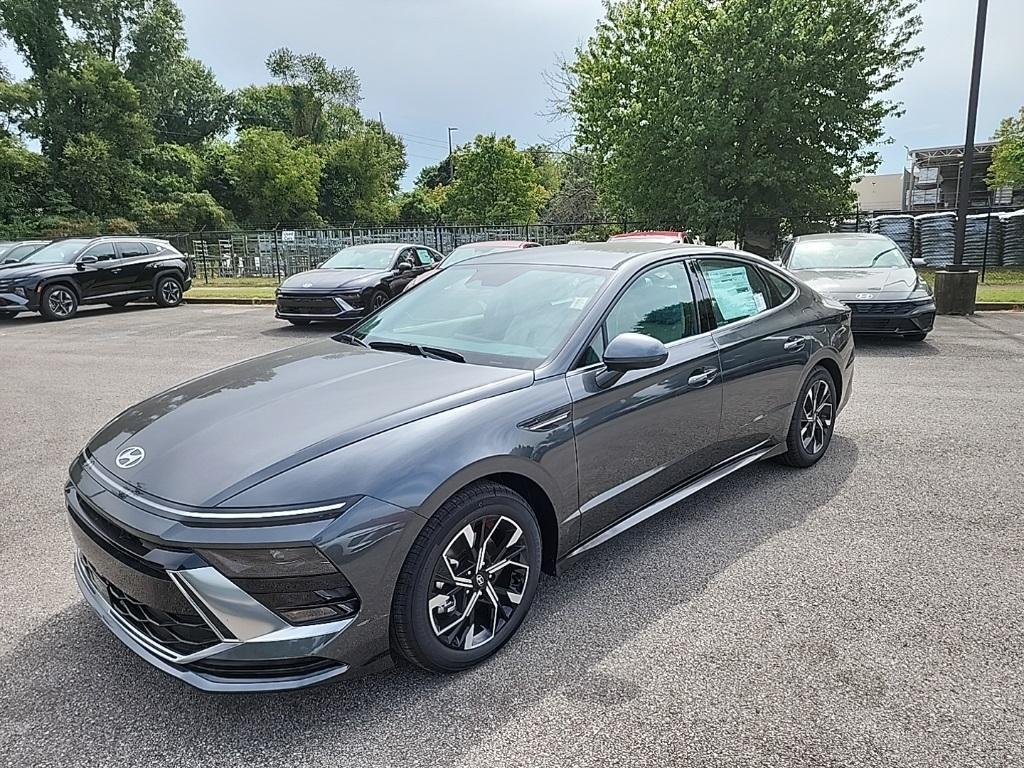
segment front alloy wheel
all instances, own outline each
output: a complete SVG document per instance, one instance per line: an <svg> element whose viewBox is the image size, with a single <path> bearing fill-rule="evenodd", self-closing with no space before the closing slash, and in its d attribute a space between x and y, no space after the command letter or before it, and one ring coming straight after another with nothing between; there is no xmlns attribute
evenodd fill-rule
<svg viewBox="0 0 1024 768"><path fill-rule="evenodd" d="M435 566L429 601L430 621L436 636L449 648L471 650L493 641L521 604L530 572L526 557L526 547L521 527L506 516L491 516L478 519L462 528L445 549Z"/></svg>
<svg viewBox="0 0 1024 768"><path fill-rule="evenodd" d="M65 320L74 316L78 308L78 297L70 287L63 285L55 285L44 290L41 297L39 310L43 317L49 320Z"/></svg>
<svg viewBox="0 0 1024 768"><path fill-rule="evenodd" d="M541 565L541 535L536 516L525 500L510 488L493 482L478 482L464 488L445 502L423 527L408 554L397 581L392 605L391 646L409 661L434 671L457 671L471 667L493 654L509 640L526 616L535 594Z"/></svg>
<svg viewBox="0 0 1024 768"><path fill-rule="evenodd" d="M828 436L831 432L834 415L834 406L832 400L832 394L826 381L818 378L807 391L802 406L800 436L803 447L809 455L815 455L823 450Z"/></svg>

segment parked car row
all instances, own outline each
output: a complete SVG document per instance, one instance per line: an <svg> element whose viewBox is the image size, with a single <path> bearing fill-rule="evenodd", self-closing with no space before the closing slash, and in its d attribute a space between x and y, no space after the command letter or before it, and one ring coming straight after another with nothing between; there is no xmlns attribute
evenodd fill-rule
<svg viewBox="0 0 1024 768"><path fill-rule="evenodd" d="M47 320L65 320L73 318L82 304L105 304L118 307L133 301L152 301L163 308L177 306L190 286L194 273L191 261L165 241L151 238L119 237L69 238L54 241L20 256L17 262L4 265L0 270L0 320L22 312L38 312Z"/></svg>

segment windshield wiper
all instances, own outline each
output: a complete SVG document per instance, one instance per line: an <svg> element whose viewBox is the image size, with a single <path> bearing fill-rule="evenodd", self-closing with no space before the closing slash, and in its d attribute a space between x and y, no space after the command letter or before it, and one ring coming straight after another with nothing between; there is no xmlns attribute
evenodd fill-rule
<svg viewBox="0 0 1024 768"><path fill-rule="evenodd" d="M387 341L375 341L368 344L369 348L385 351L403 352L418 355L422 357L447 360L457 362L465 362L464 357L457 352L429 346L426 347L410 343Z"/></svg>
<svg viewBox="0 0 1024 768"><path fill-rule="evenodd" d="M366 348L370 347L365 342L349 333L342 333L332 337L336 340Z"/></svg>
<svg viewBox="0 0 1024 768"><path fill-rule="evenodd" d="M869 267L874 267L875 263L883 256L897 249L895 248L889 248L884 250L873 257Z"/></svg>

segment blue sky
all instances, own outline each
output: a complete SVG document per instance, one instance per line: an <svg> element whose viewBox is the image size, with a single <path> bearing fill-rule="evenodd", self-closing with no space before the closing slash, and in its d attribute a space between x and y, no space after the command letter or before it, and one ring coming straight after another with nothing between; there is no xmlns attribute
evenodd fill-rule
<svg viewBox="0 0 1024 768"><path fill-rule="evenodd" d="M368 116L381 112L387 127L406 139L410 167L406 185L423 165L438 161L447 154L447 126L457 126L456 142L468 140L478 133L511 134L523 145L560 136L566 128L546 118L551 91L543 77L589 36L602 13L600 0L375 0L359 2L327 0L177 0L185 14L191 53L212 67L225 87L233 88L267 79L263 63L267 53L278 46L322 53L333 65L354 67L362 80L363 110ZM974 0L924 0L921 9L925 26L919 40L926 54L891 95L906 104L906 114L885 126L893 143L879 148L884 159L880 172L899 171L905 158L904 145L919 147L963 143L975 8ZM979 139L989 138L1001 119L1024 105L1024 48L1019 37L1024 25L1024 0L991 0L977 132ZM0 56L17 75L25 72L10 48L0 51Z"/></svg>

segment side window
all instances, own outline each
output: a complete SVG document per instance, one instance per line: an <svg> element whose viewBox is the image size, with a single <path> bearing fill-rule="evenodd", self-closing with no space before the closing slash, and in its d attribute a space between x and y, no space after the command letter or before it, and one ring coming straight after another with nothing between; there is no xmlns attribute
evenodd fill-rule
<svg viewBox="0 0 1024 768"><path fill-rule="evenodd" d="M401 251L397 261L397 263L407 262L411 265L416 265L417 259L415 249L408 248Z"/></svg>
<svg viewBox="0 0 1024 768"><path fill-rule="evenodd" d="M427 266L432 265L434 261L429 250L425 248L417 248L415 251L417 259L415 263L421 266Z"/></svg>
<svg viewBox="0 0 1024 768"><path fill-rule="evenodd" d="M768 270L762 270L761 273L766 280L771 290L773 300L771 306L778 306L788 299L793 293L795 289L788 281Z"/></svg>
<svg viewBox="0 0 1024 768"><path fill-rule="evenodd" d="M599 328L594 338L581 355L577 363L576 368L584 367L598 363L603 359L604 345L603 328Z"/></svg>
<svg viewBox="0 0 1024 768"><path fill-rule="evenodd" d="M82 255L94 256L100 262L112 260L118 258L115 249L114 243L108 242L95 245L86 250Z"/></svg>
<svg viewBox="0 0 1024 768"><path fill-rule="evenodd" d="M116 243L120 258L124 259L147 255L147 249L143 243L134 241L120 241Z"/></svg>
<svg viewBox="0 0 1024 768"><path fill-rule="evenodd" d="M642 333L658 339L664 343L670 343L697 333L696 315L693 295L684 264L679 261L650 269L636 278L619 298L605 320L605 333L608 341L623 332Z"/></svg>
<svg viewBox="0 0 1024 768"><path fill-rule="evenodd" d="M141 243L146 249L148 254L154 255L162 252L163 248L159 244L152 242Z"/></svg>
<svg viewBox="0 0 1024 768"><path fill-rule="evenodd" d="M723 325L745 319L764 311L774 304L766 283L754 266L731 260L700 259L699 264L708 286L712 298L711 305L718 325Z"/></svg>

